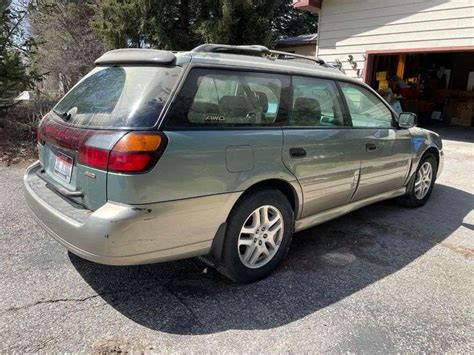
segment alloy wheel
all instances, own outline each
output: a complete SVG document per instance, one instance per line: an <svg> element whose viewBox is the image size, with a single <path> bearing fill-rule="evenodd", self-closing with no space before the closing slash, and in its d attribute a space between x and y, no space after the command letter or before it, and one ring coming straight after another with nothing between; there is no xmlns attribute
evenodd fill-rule
<svg viewBox="0 0 474 355"><path fill-rule="evenodd" d="M282 214L276 207L269 205L265 205L254 210L248 217L242 226L238 240L238 251L241 262L248 268L259 268L270 262L279 249L284 233L284 224Z"/></svg>
<svg viewBox="0 0 474 355"><path fill-rule="evenodd" d="M425 162L417 172L417 176L415 181L414 190L416 198L420 200L424 198L428 192L430 188L432 182L433 174L433 170L431 165L429 162Z"/></svg>

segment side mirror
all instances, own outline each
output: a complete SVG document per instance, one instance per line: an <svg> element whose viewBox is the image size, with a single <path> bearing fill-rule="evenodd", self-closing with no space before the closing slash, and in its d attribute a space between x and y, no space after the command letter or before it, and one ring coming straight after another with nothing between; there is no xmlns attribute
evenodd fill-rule
<svg viewBox="0 0 474 355"><path fill-rule="evenodd" d="M398 123L401 128L409 128L413 127L417 125L417 115L413 113L405 112L403 112L399 114L399 118Z"/></svg>

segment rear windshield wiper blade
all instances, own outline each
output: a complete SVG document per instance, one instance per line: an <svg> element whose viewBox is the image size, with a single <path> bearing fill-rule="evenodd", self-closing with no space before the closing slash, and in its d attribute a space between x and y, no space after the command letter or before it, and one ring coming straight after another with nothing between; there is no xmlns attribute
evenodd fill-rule
<svg viewBox="0 0 474 355"><path fill-rule="evenodd" d="M56 110L52 110L65 121L69 121L71 117L71 113L67 112L61 112Z"/></svg>

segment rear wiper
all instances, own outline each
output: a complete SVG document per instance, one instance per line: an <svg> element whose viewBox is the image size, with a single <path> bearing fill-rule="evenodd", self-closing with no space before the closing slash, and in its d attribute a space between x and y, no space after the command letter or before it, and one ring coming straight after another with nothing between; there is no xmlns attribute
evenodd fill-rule
<svg viewBox="0 0 474 355"><path fill-rule="evenodd" d="M61 112L56 110L52 110L65 121L69 121L71 117L71 113L67 112Z"/></svg>

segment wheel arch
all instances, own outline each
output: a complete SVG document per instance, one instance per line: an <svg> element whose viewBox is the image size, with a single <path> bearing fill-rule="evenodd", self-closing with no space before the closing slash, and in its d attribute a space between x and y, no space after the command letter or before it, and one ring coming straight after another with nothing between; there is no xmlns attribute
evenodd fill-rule
<svg viewBox="0 0 474 355"><path fill-rule="evenodd" d="M422 158L419 160L423 159L424 156L431 153L435 158L437 162L438 167L439 166L439 162L440 158L439 150L434 146L429 146L422 155Z"/></svg>
<svg viewBox="0 0 474 355"><path fill-rule="evenodd" d="M438 168L439 170L440 168L440 162L441 158L439 149L434 143L421 147L425 149L420 149L414 153L414 154L409 174L406 181L406 185L407 183L408 185L413 178L423 158L428 154L433 154L437 162Z"/></svg>
<svg viewBox="0 0 474 355"><path fill-rule="evenodd" d="M227 226L227 220L232 212L236 205L250 194L256 191L267 190L277 190L284 194L288 200L294 212L295 220L297 219L302 209L303 200L302 193L299 183L297 181L291 182L281 179L266 179L255 183L248 187L241 195L234 204L225 222L221 224L214 238L210 252L207 257L203 257L205 262L214 266L219 263L222 254L222 250Z"/></svg>
<svg viewBox="0 0 474 355"><path fill-rule="evenodd" d="M283 193L290 203L291 205L296 219L302 208L302 197L301 190L297 192L297 187L299 190L299 186L298 182L292 183L282 179L266 179L253 184L254 185L249 186L239 198L234 205L234 207L237 203L248 195L258 190L277 190Z"/></svg>
<svg viewBox="0 0 474 355"><path fill-rule="evenodd" d="M439 170L440 162L440 155L439 151L437 147L433 145L430 145L424 150L422 154L420 154L418 160L414 166L414 168L412 172L411 177L414 177L416 172L422 161L425 156L429 154L433 155L435 158L437 163L437 167ZM435 179L436 181L436 177L435 175Z"/></svg>

